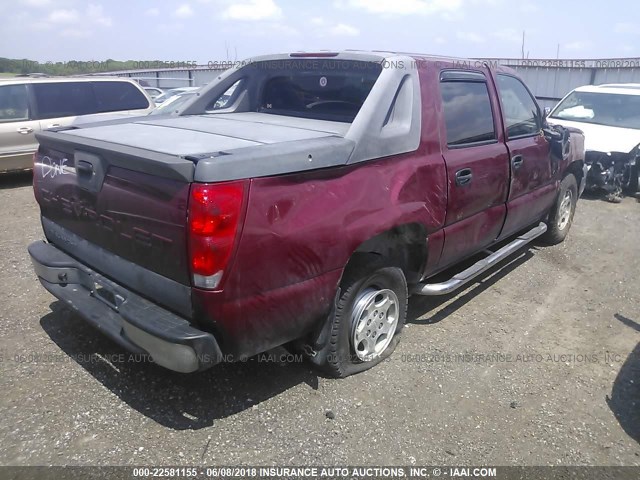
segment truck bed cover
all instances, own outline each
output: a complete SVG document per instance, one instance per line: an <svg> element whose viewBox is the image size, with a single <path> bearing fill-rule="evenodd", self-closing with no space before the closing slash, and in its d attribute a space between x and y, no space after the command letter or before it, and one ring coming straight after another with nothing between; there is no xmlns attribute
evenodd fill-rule
<svg viewBox="0 0 640 480"><path fill-rule="evenodd" d="M344 136L348 130L349 124L337 122L278 116L265 113L246 112L244 113L216 114L138 120L131 123L104 124L66 131L63 133L80 137L98 140L180 156L194 155L216 151L224 151L259 145L334 136Z"/></svg>
<svg viewBox="0 0 640 480"><path fill-rule="evenodd" d="M187 181L220 181L281 174L347 164L355 142L343 138L351 125L346 123L281 116L263 113L245 112L241 113L199 115L174 117L142 118L127 122L117 121L89 124L80 128L37 134L41 142L71 144L73 148L106 155L105 162L123 167L173 178L180 177ZM131 161L118 155L114 156L112 152L131 157Z"/></svg>

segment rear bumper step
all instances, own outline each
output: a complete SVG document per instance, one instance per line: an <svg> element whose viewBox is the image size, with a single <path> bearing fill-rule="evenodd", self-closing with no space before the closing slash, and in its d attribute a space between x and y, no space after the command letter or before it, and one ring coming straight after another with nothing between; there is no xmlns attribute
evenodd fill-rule
<svg viewBox="0 0 640 480"><path fill-rule="evenodd" d="M481 274L546 232L547 228L546 224L541 222L540 224L529 231L521 235L511 242L488 256L480 260L473 265L444 282L429 284L425 283L416 285L412 293L414 294L431 296L448 294L456 290L469 282Z"/></svg>
<svg viewBox="0 0 640 480"><path fill-rule="evenodd" d="M216 340L210 333L201 331L191 326L187 320L137 295L87 267L49 243L39 241L31 244L28 249L36 273L45 288L100 331L126 349L135 353L149 353L156 364L175 371L185 373L204 370L222 361L222 353Z"/></svg>

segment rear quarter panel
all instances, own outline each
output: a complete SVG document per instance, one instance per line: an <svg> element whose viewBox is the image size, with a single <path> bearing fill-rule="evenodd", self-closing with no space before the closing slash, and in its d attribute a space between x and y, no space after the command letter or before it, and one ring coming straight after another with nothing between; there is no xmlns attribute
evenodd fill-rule
<svg viewBox="0 0 640 480"><path fill-rule="evenodd" d="M254 179L251 183L245 223L232 268L221 292L194 291L194 306L207 323L222 337L222 345L232 345L228 353L250 355L298 338L313 327L318 319L328 313L345 265L358 246L366 240L397 225L417 222L425 226L428 234L442 227L445 210L445 173L440 153L431 156L411 155L369 162L365 165L271 178ZM435 250L438 256L441 248L436 245Z"/></svg>

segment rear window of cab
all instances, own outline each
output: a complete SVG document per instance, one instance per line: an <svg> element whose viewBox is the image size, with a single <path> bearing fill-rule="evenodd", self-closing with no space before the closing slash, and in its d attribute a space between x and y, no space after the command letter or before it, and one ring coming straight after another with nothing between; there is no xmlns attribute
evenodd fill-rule
<svg viewBox="0 0 640 480"><path fill-rule="evenodd" d="M382 71L380 63L326 59L319 60L293 59L282 61L278 60L255 63L252 67L264 70L265 76L258 111L264 113L343 122L352 122L362 106Z"/></svg>

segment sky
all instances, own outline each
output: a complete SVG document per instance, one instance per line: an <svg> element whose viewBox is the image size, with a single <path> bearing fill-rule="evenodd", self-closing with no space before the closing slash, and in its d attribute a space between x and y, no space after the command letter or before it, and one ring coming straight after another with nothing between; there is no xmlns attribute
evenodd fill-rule
<svg viewBox="0 0 640 480"><path fill-rule="evenodd" d="M227 0L93 0L0 0L0 57L23 58L39 61L159 60L202 64L246 59L262 54L283 52L354 49L414 52L463 57L522 58L522 36L525 31L524 55L529 58L557 58L580 58L640 57L640 1L609 0L605 3L569 0Z"/></svg>

